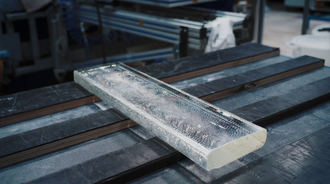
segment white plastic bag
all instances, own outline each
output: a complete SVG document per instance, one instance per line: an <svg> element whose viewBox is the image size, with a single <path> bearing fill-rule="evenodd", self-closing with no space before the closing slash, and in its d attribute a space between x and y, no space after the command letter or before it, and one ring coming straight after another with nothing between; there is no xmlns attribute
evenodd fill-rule
<svg viewBox="0 0 330 184"><path fill-rule="evenodd" d="M205 27L210 28L212 28L205 51L205 53L223 49L227 48L234 47L236 46L235 39L235 37L233 33L233 21L228 17L218 17L218 18L211 22L205 25Z"/></svg>

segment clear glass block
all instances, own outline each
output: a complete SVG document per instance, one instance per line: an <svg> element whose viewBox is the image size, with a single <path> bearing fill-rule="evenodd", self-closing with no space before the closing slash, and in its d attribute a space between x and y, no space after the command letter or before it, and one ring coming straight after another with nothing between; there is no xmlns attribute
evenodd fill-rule
<svg viewBox="0 0 330 184"><path fill-rule="evenodd" d="M173 87L125 65L121 63L107 65L94 67L74 71L74 78L76 82L105 101L142 126L163 140L199 165L207 170L218 168L235 160L261 147L265 143L267 134L266 130L234 115Z"/></svg>

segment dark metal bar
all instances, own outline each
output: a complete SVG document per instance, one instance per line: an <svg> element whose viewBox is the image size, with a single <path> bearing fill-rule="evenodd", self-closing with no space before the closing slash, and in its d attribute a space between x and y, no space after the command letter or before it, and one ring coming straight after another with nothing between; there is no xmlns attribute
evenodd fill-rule
<svg viewBox="0 0 330 184"><path fill-rule="evenodd" d="M182 27L180 33L180 37L179 52L180 58L187 57L188 55L188 39L189 29L186 27Z"/></svg>
<svg viewBox="0 0 330 184"><path fill-rule="evenodd" d="M304 9L303 20L302 31L302 35L307 34L307 32L309 21L308 16L309 18L309 10L310 0L305 0Z"/></svg>
<svg viewBox="0 0 330 184"><path fill-rule="evenodd" d="M259 22L258 31L257 43L261 44L262 43L263 33L264 17L265 2L264 0L260 0L259 7L259 20L258 18Z"/></svg>

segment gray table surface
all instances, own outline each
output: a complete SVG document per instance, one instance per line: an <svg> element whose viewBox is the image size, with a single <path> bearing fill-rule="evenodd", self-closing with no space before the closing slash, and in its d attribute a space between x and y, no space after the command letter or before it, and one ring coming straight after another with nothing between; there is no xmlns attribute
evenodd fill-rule
<svg viewBox="0 0 330 184"><path fill-rule="evenodd" d="M207 172L188 159L183 160L177 163L136 179L131 183L203 183L207 182L222 183L226 182L231 183L328 183L330 176L330 122L330 101L285 119L266 127L268 131L267 143L260 149L219 169ZM126 148L153 137L140 126L136 126L90 141L8 167L0 169L0 183L51 183L50 178L61 178L60 183L93 183L105 178L111 170L111 166L106 170L97 168L99 163L95 162L100 158L106 157L119 150ZM233 110L251 103L277 95L304 85L330 76L330 68L325 67L320 69L268 85L242 92L232 96L213 102L213 104L226 110ZM4 127L0 129L0 138L21 133L52 124L60 123L66 120L73 119L109 109L111 107L101 103L92 104L30 120ZM264 66L270 63L284 61L289 57L279 56L253 63L174 83L173 85L181 89L200 84ZM81 176L82 171L86 174ZM58 177L50 177L56 175Z"/></svg>

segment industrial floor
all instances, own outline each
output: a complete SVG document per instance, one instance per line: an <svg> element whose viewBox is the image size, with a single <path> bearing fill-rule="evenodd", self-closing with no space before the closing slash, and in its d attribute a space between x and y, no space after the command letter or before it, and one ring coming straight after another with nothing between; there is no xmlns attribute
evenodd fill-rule
<svg viewBox="0 0 330 184"><path fill-rule="evenodd" d="M279 47L282 55L291 56L292 58L292 49L288 48L285 44L285 42L289 41L296 36L301 35L302 24L303 20L302 19L303 13L302 9L288 9L284 7L283 3L270 3L269 6L270 11L266 10L265 15L264 23L263 38L263 44L269 46L275 47ZM319 25L329 23L329 22L310 20L310 27L309 32L315 27Z"/></svg>

